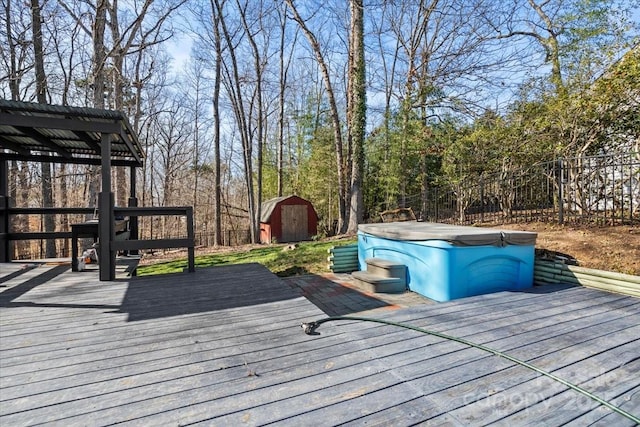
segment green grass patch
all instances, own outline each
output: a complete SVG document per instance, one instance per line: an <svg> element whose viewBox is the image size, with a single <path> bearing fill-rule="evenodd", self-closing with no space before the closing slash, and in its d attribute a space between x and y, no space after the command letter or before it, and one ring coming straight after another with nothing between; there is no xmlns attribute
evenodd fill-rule
<svg viewBox="0 0 640 427"><path fill-rule="evenodd" d="M355 243L355 238L336 241L302 242L294 249L286 250L287 245L271 245L246 251L230 252L203 255L195 257L195 268L247 263L259 263L265 266L272 272L281 277L286 277L305 274L329 273L327 257L329 256L328 249L332 247ZM187 268L187 259L182 259L166 262L160 262L152 265L140 266L137 271L139 276L174 273L181 272Z"/></svg>

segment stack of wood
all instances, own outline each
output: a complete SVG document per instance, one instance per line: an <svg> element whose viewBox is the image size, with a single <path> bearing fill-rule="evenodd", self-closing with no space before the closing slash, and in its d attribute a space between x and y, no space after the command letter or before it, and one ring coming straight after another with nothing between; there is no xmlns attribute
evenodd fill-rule
<svg viewBox="0 0 640 427"><path fill-rule="evenodd" d="M391 222L408 221L416 221L416 217L412 209L410 208L401 208L390 210L385 211L380 213L381 220L385 223Z"/></svg>
<svg viewBox="0 0 640 427"><path fill-rule="evenodd" d="M359 270L358 259L358 244L349 244L351 245L335 246L328 249L329 256L327 259L329 262L328 268L335 273L350 273Z"/></svg>
<svg viewBox="0 0 640 427"><path fill-rule="evenodd" d="M536 259L534 269L534 282L538 284L557 283L561 283L574 284L597 289L638 297L640 297L640 276L585 268L573 265L568 265L559 261Z"/></svg>

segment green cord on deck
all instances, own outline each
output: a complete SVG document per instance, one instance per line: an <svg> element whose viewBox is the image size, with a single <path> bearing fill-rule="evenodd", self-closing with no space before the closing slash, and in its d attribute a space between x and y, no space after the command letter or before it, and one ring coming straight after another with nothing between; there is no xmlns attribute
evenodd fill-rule
<svg viewBox="0 0 640 427"><path fill-rule="evenodd" d="M471 347L476 348L511 361L539 373L568 387L586 396L634 422L640 425L640 418L634 415L629 413L582 388L563 379L553 374L524 361L494 349L464 339L406 324L396 322L373 318L350 316L334 316L307 323L302 323L302 328L307 335L316 335L316 329L322 324L330 321L345 320L370 322L399 327L457 342Z"/></svg>

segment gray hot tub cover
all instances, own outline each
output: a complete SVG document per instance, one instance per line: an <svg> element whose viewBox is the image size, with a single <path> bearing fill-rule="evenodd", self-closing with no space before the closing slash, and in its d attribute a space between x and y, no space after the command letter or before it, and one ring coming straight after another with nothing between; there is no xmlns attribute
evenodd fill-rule
<svg viewBox="0 0 640 427"><path fill-rule="evenodd" d="M441 240L456 246L478 246L489 245L496 246L519 245L535 245L537 233L531 232L464 226L424 222L415 222L409 221L405 222L379 223L373 224L361 224L357 227L361 232L378 237L396 240L414 241Z"/></svg>

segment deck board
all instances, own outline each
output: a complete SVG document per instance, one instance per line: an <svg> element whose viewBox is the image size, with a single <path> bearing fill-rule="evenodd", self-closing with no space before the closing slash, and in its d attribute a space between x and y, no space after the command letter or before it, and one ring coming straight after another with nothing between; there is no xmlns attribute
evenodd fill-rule
<svg viewBox="0 0 640 427"><path fill-rule="evenodd" d="M201 424L206 425L259 425L272 422L282 425L411 425L422 422L440 425L521 425L543 420L545 425L575 424L627 425L629 421L592 401L587 401L565 386L497 356L444 339L378 323L339 321L323 324L315 337L302 334L301 322L325 317L321 310L258 264L199 269L194 273L100 282L94 272L72 273L63 265L2 269L0 283L0 425L108 425L116 423L135 425ZM636 414L640 411L640 360L640 299L577 287L557 285L533 288L524 292L502 292L449 302L378 312L376 316L464 338L500 350L568 379Z"/></svg>

